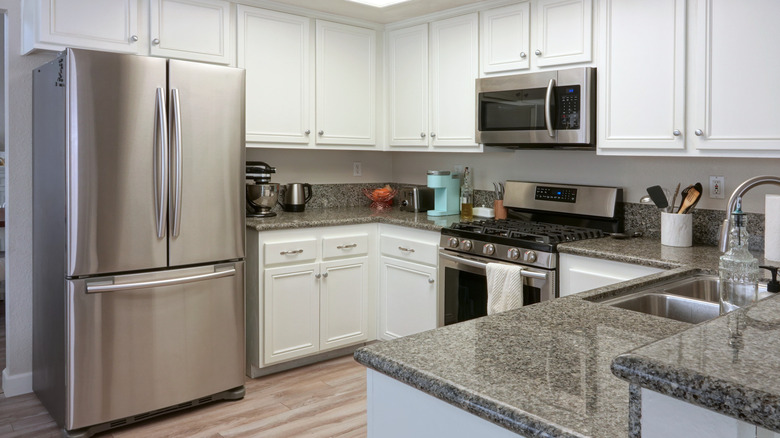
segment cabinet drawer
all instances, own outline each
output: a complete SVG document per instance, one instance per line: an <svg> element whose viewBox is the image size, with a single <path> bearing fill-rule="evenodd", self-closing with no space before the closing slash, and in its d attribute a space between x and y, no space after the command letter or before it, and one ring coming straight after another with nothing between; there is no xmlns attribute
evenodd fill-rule
<svg viewBox="0 0 780 438"><path fill-rule="evenodd" d="M312 238L303 240L265 243L264 248L265 265L285 263L299 263L312 261L316 259L317 240Z"/></svg>
<svg viewBox="0 0 780 438"><path fill-rule="evenodd" d="M354 235L336 236L323 237L323 250L322 254L324 259L340 257L345 257L363 255L368 253L368 234L352 234Z"/></svg>
<svg viewBox="0 0 780 438"><path fill-rule="evenodd" d="M381 236L380 245L382 254L401 259L436 266L438 257L438 248L437 244L392 236Z"/></svg>

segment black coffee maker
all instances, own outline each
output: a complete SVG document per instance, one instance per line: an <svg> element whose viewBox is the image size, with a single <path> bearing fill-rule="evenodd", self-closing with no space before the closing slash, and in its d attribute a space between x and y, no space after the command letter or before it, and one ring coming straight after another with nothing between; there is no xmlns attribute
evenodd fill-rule
<svg viewBox="0 0 780 438"><path fill-rule="evenodd" d="M258 161L248 161L246 164L246 185L247 217L271 217L276 216L276 213L271 211L278 199L279 189L279 183L270 183L271 175L276 172L276 168L271 166L264 162Z"/></svg>

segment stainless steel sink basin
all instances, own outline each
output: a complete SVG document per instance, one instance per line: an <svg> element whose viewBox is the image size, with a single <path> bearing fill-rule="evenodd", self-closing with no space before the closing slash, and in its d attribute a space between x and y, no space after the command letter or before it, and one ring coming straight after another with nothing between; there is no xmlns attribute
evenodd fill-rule
<svg viewBox="0 0 780 438"><path fill-rule="evenodd" d="M607 298L595 301L603 304L695 324L715 318L719 315L719 280L717 276L705 275L697 275L655 285L624 296ZM759 300L771 295L771 293L766 292L766 284L759 284Z"/></svg>

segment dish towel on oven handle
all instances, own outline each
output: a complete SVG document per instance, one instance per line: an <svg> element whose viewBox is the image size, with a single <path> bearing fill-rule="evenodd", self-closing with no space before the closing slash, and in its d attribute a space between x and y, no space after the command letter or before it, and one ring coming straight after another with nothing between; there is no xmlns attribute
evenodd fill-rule
<svg viewBox="0 0 780 438"><path fill-rule="evenodd" d="M488 263L486 267L487 287L487 314L490 315L518 308L523 306L523 288L522 267L518 265L513 265L494 263Z"/></svg>

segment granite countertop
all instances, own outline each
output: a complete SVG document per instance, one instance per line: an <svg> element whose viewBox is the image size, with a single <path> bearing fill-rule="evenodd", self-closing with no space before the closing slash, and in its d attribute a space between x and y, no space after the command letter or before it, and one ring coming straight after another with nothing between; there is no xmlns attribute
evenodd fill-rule
<svg viewBox="0 0 780 438"><path fill-rule="evenodd" d="M368 207L356 207L307 209L302 212L293 212L275 211L277 216L265 218L246 218L246 226L257 231L264 231L280 229L303 228L370 223L377 222L398 225L433 231L439 231L444 227L460 220L458 215L435 217L430 217L425 213L402 212L396 207L385 210L374 210Z"/></svg>
<svg viewBox="0 0 780 438"><path fill-rule="evenodd" d="M780 297L768 298L751 307L695 326L680 322L590 302L598 298L625 294L647 285L699 273L716 273L720 252L714 246L663 247L657 239L639 238L622 240L607 238L559 244L558 252L662 268L664 272L583 293L362 348L354 354L360 363L515 432L528 436L569 436L626 437L629 433L629 382L775 431L780 433L780 365ZM377 212L365 207L310 209L302 213L280 213L276 218L247 219L247 226L258 231L277 229L381 222L435 231L458 220L457 215L430 220L425 213L407 213L395 209Z"/></svg>

